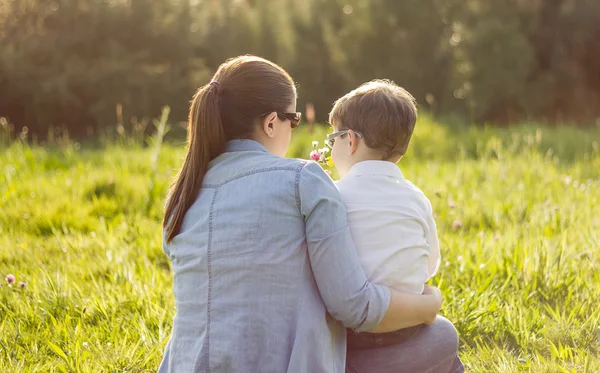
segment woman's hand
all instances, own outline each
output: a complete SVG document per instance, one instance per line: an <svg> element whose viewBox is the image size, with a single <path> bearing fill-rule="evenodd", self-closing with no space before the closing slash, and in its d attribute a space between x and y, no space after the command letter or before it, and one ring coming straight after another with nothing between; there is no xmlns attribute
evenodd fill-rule
<svg viewBox="0 0 600 373"><path fill-rule="evenodd" d="M424 295L431 297L432 306L432 310L436 310L434 314L432 312L425 322L425 324L432 325L435 321L438 313L441 308L442 302L443 301L441 292L438 288L426 285L423 292L423 296Z"/></svg>

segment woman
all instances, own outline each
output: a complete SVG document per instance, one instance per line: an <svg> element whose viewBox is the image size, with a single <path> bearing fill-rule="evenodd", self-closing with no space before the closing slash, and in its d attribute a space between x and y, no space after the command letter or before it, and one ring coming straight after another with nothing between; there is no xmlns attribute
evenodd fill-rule
<svg viewBox="0 0 600 373"><path fill-rule="evenodd" d="M296 91L292 79L281 67L258 57L242 56L228 61L219 67L211 82L198 90L191 104L188 135L189 148L182 167L168 196L164 224L164 249L171 260L174 272L174 294L177 311L173 323L173 330L159 372L343 372L345 368L346 336L344 326L360 331L386 332L413 325L433 322L441 304L441 295L436 288L423 295L404 294L368 282L359 262L347 225L345 209L331 180L317 164L283 158L290 143L292 129L298 126L300 117L296 110Z"/></svg>

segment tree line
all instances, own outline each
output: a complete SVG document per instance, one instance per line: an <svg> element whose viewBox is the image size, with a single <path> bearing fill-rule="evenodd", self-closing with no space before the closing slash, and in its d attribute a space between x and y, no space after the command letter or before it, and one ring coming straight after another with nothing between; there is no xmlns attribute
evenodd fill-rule
<svg viewBox="0 0 600 373"><path fill-rule="evenodd" d="M220 63L232 56L251 53L273 60L287 69L298 83L300 110L308 103L314 104L317 120L325 120L333 101L362 82L376 78L392 79L413 93L422 109L443 116L456 116L470 122L503 124L529 120L590 124L596 123L600 115L600 1L592 0L166 0L0 0L0 116L43 136L49 127L64 126L73 136L85 136L116 125L118 114L130 119L158 115L164 104L171 107L171 118L185 121L190 98L197 87L207 82Z"/></svg>

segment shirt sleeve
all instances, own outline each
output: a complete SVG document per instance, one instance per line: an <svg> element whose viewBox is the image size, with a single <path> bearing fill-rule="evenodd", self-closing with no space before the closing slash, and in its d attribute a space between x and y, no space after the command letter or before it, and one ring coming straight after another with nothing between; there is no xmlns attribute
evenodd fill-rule
<svg viewBox="0 0 600 373"><path fill-rule="evenodd" d="M377 326L387 311L390 300L390 291L388 287L369 283L360 263L348 225L346 209L341 199L339 192L333 182L317 163L311 162L306 164L300 172L298 191L300 199L300 209L305 221L308 253L317 286L329 313L346 326L359 332L370 330Z"/></svg>
<svg viewBox="0 0 600 373"><path fill-rule="evenodd" d="M430 278L434 276L438 271L441 260L441 256L438 238L437 233L437 229L435 221L431 204L429 200L425 197L427 209L426 216L426 224L427 224L426 241L430 248L430 251L428 259L428 270Z"/></svg>

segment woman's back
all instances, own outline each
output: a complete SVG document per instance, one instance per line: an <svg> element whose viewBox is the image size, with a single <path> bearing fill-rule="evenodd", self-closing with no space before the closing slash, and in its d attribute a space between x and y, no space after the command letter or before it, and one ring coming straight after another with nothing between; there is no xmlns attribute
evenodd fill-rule
<svg viewBox="0 0 600 373"><path fill-rule="evenodd" d="M344 333L343 325L323 316L327 312L316 285L307 250L304 218L301 213L299 178L305 162L284 159L271 155L257 141L237 140L229 143L228 151L213 161L205 176L200 194L185 216L181 231L164 249L172 260L174 275L174 290L177 308L169 350L169 372L271 372L343 372L344 362L335 360L344 356L344 340L332 337L335 332Z"/></svg>
<svg viewBox="0 0 600 373"><path fill-rule="evenodd" d="M253 56L241 56L222 63L209 83L199 88L191 102L188 129L188 147L183 164L169 192L163 221L165 249L174 269L174 292L177 312L174 318L172 334L159 369L160 373L212 372L257 372L322 373L345 372L346 333L341 324L358 332L370 330L389 331L429 320L428 314L439 310L440 300L434 295L407 300L405 295L394 293L387 287L369 283L361 267L348 227L345 208L333 182L316 163L282 159L288 149L292 130L299 126L301 114L296 111L296 89L293 81L287 72L272 62Z"/></svg>

